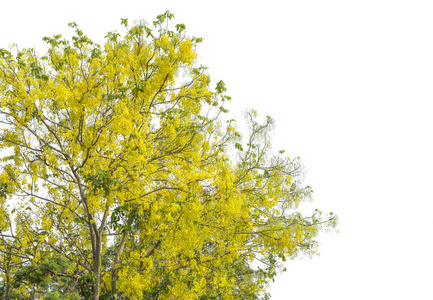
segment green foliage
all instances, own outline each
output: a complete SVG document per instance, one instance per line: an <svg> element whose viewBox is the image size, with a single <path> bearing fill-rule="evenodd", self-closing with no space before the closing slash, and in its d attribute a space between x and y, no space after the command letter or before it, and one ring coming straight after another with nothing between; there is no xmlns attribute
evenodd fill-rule
<svg viewBox="0 0 433 300"><path fill-rule="evenodd" d="M94 191L100 190L104 191L105 195L108 195L113 188L115 188L117 181L113 180L108 172L103 171L99 171L94 175L84 175L85 182L89 184L94 187Z"/></svg>
<svg viewBox="0 0 433 300"><path fill-rule="evenodd" d="M76 293L66 293L66 294L56 291L54 292L48 292L46 296L44 296L44 300L76 300L83 299Z"/></svg>

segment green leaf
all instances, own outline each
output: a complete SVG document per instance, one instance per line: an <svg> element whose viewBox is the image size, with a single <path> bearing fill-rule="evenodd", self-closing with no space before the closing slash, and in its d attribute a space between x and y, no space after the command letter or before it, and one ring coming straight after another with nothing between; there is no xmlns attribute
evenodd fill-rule
<svg viewBox="0 0 433 300"><path fill-rule="evenodd" d="M183 24L178 24L176 25L175 26L175 27L178 32L179 33L180 33L186 29L186 26Z"/></svg>
<svg viewBox="0 0 433 300"><path fill-rule="evenodd" d="M226 91L227 91L227 88L225 87L225 83L221 80L217 83L216 88L217 94L221 94Z"/></svg>
<svg viewBox="0 0 433 300"><path fill-rule="evenodd" d="M72 28L77 28L78 27L77 23L73 22L69 22L71 23L68 23L68 26Z"/></svg>
<svg viewBox="0 0 433 300"><path fill-rule="evenodd" d="M12 56L10 52L4 49L0 49L0 57L6 58L10 58Z"/></svg>

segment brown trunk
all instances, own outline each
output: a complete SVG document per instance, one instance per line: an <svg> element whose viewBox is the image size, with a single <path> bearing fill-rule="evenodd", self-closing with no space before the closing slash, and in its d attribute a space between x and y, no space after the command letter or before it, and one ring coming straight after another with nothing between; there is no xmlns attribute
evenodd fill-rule
<svg viewBox="0 0 433 300"><path fill-rule="evenodd" d="M93 287L93 295L92 299L95 300L99 300L100 290L100 283L101 261L101 233L99 232L95 223L91 223L90 226L91 237L92 241L93 263L94 282Z"/></svg>
<svg viewBox="0 0 433 300"><path fill-rule="evenodd" d="M95 274L95 279L93 295L93 300L97 300L99 299L100 289L100 263L96 264L95 264L94 270Z"/></svg>
<svg viewBox="0 0 433 300"><path fill-rule="evenodd" d="M93 300L97 300L99 299L100 289L100 282L101 262L101 249L100 236L97 236L95 245L93 263L93 270L95 275L95 279L93 291Z"/></svg>

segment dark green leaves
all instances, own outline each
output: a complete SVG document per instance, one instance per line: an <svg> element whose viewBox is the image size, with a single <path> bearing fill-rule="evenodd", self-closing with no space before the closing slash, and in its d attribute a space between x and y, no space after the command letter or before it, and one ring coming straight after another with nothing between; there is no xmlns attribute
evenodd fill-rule
<svg viewBox="0 0 433 300"><path fill-rule="evenodd" d="M6 198L6 194L7 184L3 183L4 184L0 184L0 198Z"/></svg>
<svg viewBox="0 0 433 300"><path fill-rule="evenodd" d="M88 175L84 176L86 183L91 183L95 190L103 190L106 196L110 193L112 187L114 187L118 182L114 180L112 180L109 173L104 171L100 171L93 175Z"/></svg>
<svg viewBox="0 0 433 300"><path fill-rule="evenodd" d="M59 258L53 257L48 257L38 264L27 265L20 268L18 270L14 275L14 279L15 287L18 287L21 282L26 281L30 283L37 284L44 286L48 285L50 282L50 276L55 275L59 272L65 272L69 268L69 264L64 260Z"/></svg>

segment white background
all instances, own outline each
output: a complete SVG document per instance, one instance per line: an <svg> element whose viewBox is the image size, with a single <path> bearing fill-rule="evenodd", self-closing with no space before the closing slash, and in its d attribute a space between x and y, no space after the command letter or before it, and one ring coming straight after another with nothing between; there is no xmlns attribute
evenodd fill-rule
<svg viewBox="0 0 433 300"><path fill-rule="evenodd" d="M208 66L213 81L224 80L232 97L231 112L239 119L242 108L255 108L264 115L271 115L276 121L273 143L276 150L285 149L289 155L301 157L307 170L306 183L314 188L314 207L337 213L340 218L340 234L325 234L321 236L321 257L287 262L287 272L279 276L269 290L273 299L433 299L433 201L432 197L433 167L432 119L433 39L433 1L333 0L265 1L121 1L0 1L0 48L16 42L20 47L34 46L41 55L47 48L41 41L42 37L71 32L66 23L75 21L88 36L100 43L108 31L121 30L120 18L152 20L168 9L177 16L173 24L185 23L190 34L206 38L198 48L202 63Z"/></svg>

